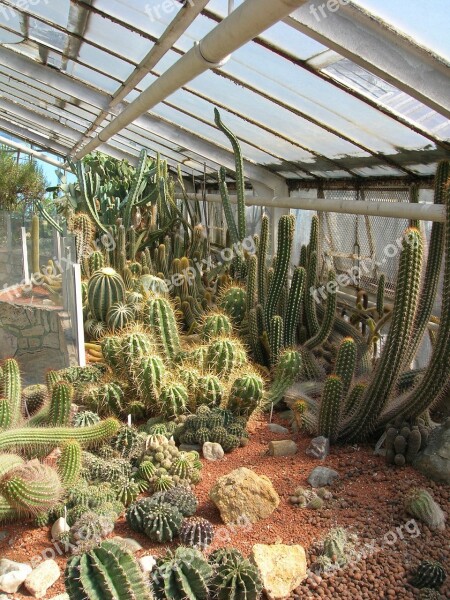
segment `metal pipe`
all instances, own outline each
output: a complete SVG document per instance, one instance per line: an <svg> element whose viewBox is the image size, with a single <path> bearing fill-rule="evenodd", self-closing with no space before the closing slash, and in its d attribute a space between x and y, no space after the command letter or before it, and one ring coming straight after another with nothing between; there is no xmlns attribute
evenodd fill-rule
<svg viewBox="0 0 450 600"><path fill-rule="evenodd" d="M0 144L4 144L36 158L51 165L61 168L63 167L63 162L59 162L56 160L50 157L24 145L4 137L0 135Z"/></svg>
<svg viewBox="0 0 450 600"><path fill-rule="evenodd" d="M408 220L417 220L443 222L446 220L445 207L441 205L427 204L417 204L398 202L388 202L340 200L328 199L293 197L283 197L267 198L255 196L250 196L245 198L247 206L255 206L296 209L330 212L346 214L375 216L391 218L398 218ZM210 202L222 202L221 196L208 194L205 199ZM188 194L188 199L199 199L195 194ZM237 196L231 196L231 202L237 203Z"/></svg>
<svg viewBox="0 0 450 600"><path fill-rule="evenodd" d="M90 142L73 157L78 160L98 148L101 143L106 141L126 127L138 117L143 114L196 77L211 68L219 68L227 59L230 54L270 27L290 14L297 8L304 4L306 0L247 0L235 10L181 58L158 79L143 92L117 117L108 125Z"/></svg>

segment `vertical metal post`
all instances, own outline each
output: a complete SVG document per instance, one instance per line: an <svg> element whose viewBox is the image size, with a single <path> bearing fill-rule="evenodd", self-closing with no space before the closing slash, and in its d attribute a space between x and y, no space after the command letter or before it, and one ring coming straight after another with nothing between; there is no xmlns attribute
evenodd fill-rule
<svg viewBox="0 0 450 600"><path fill-rule="evenodd" d="M26 227L21 227L22 251L23 269L24 281L25 285L29 286L30 284L29 264L28 261L28 252L26 234Z"/></svg>
<svg viewBox="0 0 450 600"><path fill-rule="evenodd" d="M79 366L86 367L86 362L83 320L82 298L81 275L81 269L79 263L74 263L73 267L74 301L74 314L70 316L76 323L76 343L78 355Z"/></svg>
<svg viewBox="0 0 450 600"><path fill-rule="evenodd" d="M6 223L7 245L7 250L8 256L11 256L13 248L12 237L12 228L11 215L8 211L8 213L6 213Z"/></svg>

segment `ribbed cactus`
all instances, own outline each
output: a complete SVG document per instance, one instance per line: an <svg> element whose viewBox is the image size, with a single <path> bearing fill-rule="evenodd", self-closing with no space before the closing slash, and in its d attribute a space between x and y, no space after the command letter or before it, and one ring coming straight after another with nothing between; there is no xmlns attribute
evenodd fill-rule
<svg viewBox="0 0 450 600"><path fill-rule="evenodd" d="M121 362L122 346L122 338L118 336L107 336L102 339L101 344L102 355L107 365L113 370L118 368Z"/></svg>
<svg viewBox="0 0 450 600"><path fill-rule="evenodd" d="M376 304L377 312L380 319L384 316L384 307L385 285L385 274L381 274L378 281L377 291Z"/></svg>
<svg viewBox="0 0 450 600"><path fill-rule="evenodd" d="M445 530L445 515L440 507L435 501L428 491L424 489L412 489L407 494L404 501L404 506L407 513L413 517L418 519L427 525L432 530Z"/></svg>
<svg viewBox="0 0 450 600"><path fill-rule="evenodd" d="M27 515L33 515L47 511L54 507L59 501L62 495L63 491L59 477L56 471L49 466L41 464L37 459L16 467L7 472L0 482L0 494L5 498L12 508L18 512Z"/></svg>
<svg viewBox="0 0 450 600"><path fill-rule="evenodd" d="M53 426L65 426L69 424L71 407L74 394L74 390L72 385L64 381L59 381L54 384L51 397L49 417L49 424Z"/></svg>
<svg viewBox="0 0 450 600"><path fill-rule="evenodd" d="M193 600L207 600L209 596L209 583L213 573L212 569L202 554L198 550L191 548L187 548L179 546L172 555L171 551L164 557L159 559L151 577L154 595L157 600L182 600L186 598Z"/></svg>
<svg viewBox="0 0 450 600"><path fill-rule="evenodd" d="M138 533L144 533L145 522L148 514L153 508L154 506L164 502L164 495L160 493L150 497L142 498L127 508L126 515L126 519L129 526L132 530Z"/></svg>
<svg viewBox="0 0 450 600"><path fill-rule="evenodd" d="M115 600L119 599L128 600L136 599L143 600L151 600L152 596L148 584L145 580L139 565L131 553L122 546L106 539L101 545L96 547L84 554L75 556L68 561L65 573L65 587L70 600Z"/></svg>
<svg viewBox="0 0 450 600"><path fill-rule="evenodd" d="M372 432L394 386L399 375L407 351L419 295L420 289L423 242L419 231L415 229L407 229L403 238L403 249L401 253L397 285L391 325L382 355L373 373L371 381L362 398L358 410L350 422L346 424L342 433L343 439L358 440L363 439Z"/></svg>
<svg viewBox="0 0 450 600"><path fill-rule="evenodd" d="M32 274L40 274L40 223L39 216L35 214L32 218L31 225L31 238L32 246L31 250L32 266Z"/></svg>
<svg viewBox="0 0 450 600"><path fill-rule="evenodd" d="M314 215L311 222L310 239L306 252L307 258L307 266L306 270L307 274L304 301L306 325L309 338L315 336L319 330L319 323L317 318L315 294L317 279L319 247L318 249L319 225L318 217Z"/></svg>
<svg viewBox="0 0 450 600"><path fill-rule="evenodd" d="M11 409L10 402L5 398L0 398L0 429L8 429L11 425Z"/></svg>
<svg viewBox="0 0 450 600"><path fill-rule="evenodd" d="M348 538L346 530L340 527L337 527L330 530L323 541L324 555L328 557L333 563L337 563L338 565L343 566L348 562L349 557L346 548L348 545Z"/></svg>
<svg viewBox="0 0 450 600"><path fill-rule="evenodd" d="M284 215L279 219L278 230L277 257L276 268L274 274L268 293L267 301L264 314L266 327L270 327L272 322L272 318L275 314L285 283L289 268L292 248L293 237L295 226L290 215Z"/></svg>
<svg viewBox="0 0 450 600"><path fill-rule="evenodd" d="M208 374L199 377L197 382L196 395L196 402L197 406L204 404L211 406L219 406L222 400L225 391L220 379L216 375Z"/></svg>
<svg viewBox="0 0 450 600"><path fill-rule="evenodd" d="M436 590L440 588L446 579L446 573L443 565L437 561L430 561L422 561L415 570L410 582L413 587L420 589L427 588Z"/></svg>
<svg viewBox="0 0 450 600"><path fill-rule="evenodd" d="M123 329L128 325L134 321L135 315L135 311L133 306L122 302L116 302L111 305L108 310L106 320L106 324L112 332Z"/></svg>
<svg viewBox="0 0 450 600"><path fill-rule="evenodd" d="M160 298L156 297L148 300L144 309L144 323L154 331L161 349L168 359L173 360L181 349L178 328L173 308L170 303L166 298Z"/></svg>
<svg viewBox="0 0 450 600"><path fill-rule="evenodd" d="M61 454L58 460L58 470L63 486L71 486L76 482L80 474L82 463L82 454L81 445L76 441L68 441L61 446Z"/></svg>
<svg viewBox="0 0 450 600"><path fill-rule="evenodd" d="M264 347L262 343L263 329L259 327L258 312L258 308L260 313L263 311L259 304L258 307L250 310L248 317L248 334L249 344L255 361L262 365L266 365L266 356L264 351Z"/></svg>
<svg viewBox="0 0 450 600"><path fill-rule="evenodd" d="M119 355L116 358L123 373L125 374L129 374L130 367L141 362L142 359L152 353L153 349L152 341L149 335L140 331L132 331L121 336L121 347ZM114 352L114 347L112 351Z"/></svg>
<svg viewBox="0 0 450 600"><path fill-rule="evenodd" d="M212 339L226 335L230 335L232 332L232 324L229 318L225 313L219 312L216 312L205 315L203 323L201 327L201 337L206 342Z"/></svg>
<svg viewBox="0 0 450 600"><path fill-rule="evenodd" d="M241 553L234 549L221 548L212 553L208 559L214 571L214 575L211 584L212 595L215 600L259 600L263 586L257 567L251 562L243 557Z"/></svg>
<svg viewBox="0 0 450 600"><path fill-rule="evenodd" d="M258 260L257 256L253 254L248 257L247 262L248 267L247 278L246 299L247 309L247 313L253 308L255 307L258 302L257 277L258 264Z"/></svg>
<svg viewBox="0 0 450 600"><path fill-rule="evenodd" d="M23 410L24 415L30 415L34 413L42 407L48 397L47 386L43 384L36 384L25 387L22 392Z"/></svg>
<svg viewBox="0 0 450 600"><path fill-rule="evenodd" d="M271 386L264 398L264 408L270 407L271 404L275 404L281 400L287 390L296 380L300 374L302 366L302 362L300 353L294 350L286 350L281 353L279 361L275 368L274 378Z"/></svg>
<svg viewBox="0 0 450 600"><path fill-rule="evenodd" d="M247 293L244 288L237 286L231 286L222 292L219 302L219 307L228 315L229 315L235 325L240 326L245 317L247 306Z"/></svg>
<svg viewBox="0 0 450 600"><path fill-rule="evenodd" d="M344 419L350 416L355 413L360 405L361 400L367 388L367 384L357 384L350 390L344 404L343 417Z"/></svg>
<svg viewBox="0 0 450 600"><path fill-rule="evenodd" d="M343 390L342 394L343 400L346 398L353 380L356 365L357 355L357 349L356 344L353 338L348 337L343 339L339 347L338 353L334 370L334 374L341 378L343 386Z"/></svg>
<svg viewBox="0 0 450 600"><path fill-rule="evenodd" d="M198 506L198 501L194 493L189 489L181 485L172 488L164 493L163 500L177 507L184 517L188 517L194 515Z"/></svg>
<svg viewBox="0 0 450 600"><path fill-rule="evenodd" d="M296 267L294 271L288 298L286 314L284 322L284 347L290 347L294 345L296 340L296 333L301 313L301 305L303 296L306 277L306 272L304 268L300 267Z"/></svg>
<svg viewBox="0 0 450 600"><path fill-rule="evenodd" d="M163 381L166 374L166 368L161 358L157 355L151 355L143 358L136 369L133 372L134 377L138 386L139 392L144 401L149 404L154 403L157 399L161 390Z"/></svg>
<svg viewBox="0 0 450 600"><path fill-rule="evenodd" d="M105 262L104 255L99 251L94 251L89 254L88 260L89 270L91 275L105 267Z"/></svg>
<svg viewBox="0 0 450 600"><path fill-rule="evenodd" d="M188 402L188 393L186 389L182 384L176 382L165 385L159 397L158 404L162 415L167 419L171 419L185 412Z"/></svg>
<svg viewBox="0 0 450 600"><path fill-rule="evenodd" d="M173 505L165 502L158 504L153 504L146 512L143 524L143 532L153 541L161 543L166 543L172 541L178 534L183 521L183 517L180 511Z"/></svg>
<svg viewBox="0 0 450 600"><path fill-rule="evenodd" d="M234 415L248 418L260 404L262 400L264 389L264 384L262 378L256 374L251 373L244 374L233 381L231 388L227 407Z"/></svg>
<svg viewBox="0 0 450 600"><path fill-rule="evenodd" d="M125 286L122 278L113 268L106 267L96 272L90 279L88 285L88 301L90 310L92 314L98 321L105 322L106 320L109 308L116 302L123 302L125 299Z"/></svg>
<svg viewBox="0 0 450 600"><path fill-rule="evenodd" d="M15 359L6 359L2 366L3 377L2 378L2 390L4 398L8 401L10 412L10 420L13 425L19 421L21 417L21 379L19 365Z"/></svg>
<svg viewBox="0 0 450 600"><path fill-rule="evenodd" d="M328 338L333 328L333 327L337 304L337 294L336 290L337 286L335 280L335 276L334 272L330 272L328 280L326 303L325 315L317 331L317 333L304 344L305 348L311 350L323 344Z"/></svg>
<svg viewBox="0 0 450 600"><path fill-rule="evenodd" d="M221 377L226 377L231 371L240 366L245 362L245 351L237 340L230 338L219 338L212 341L208 347L206 355L206 364L208 368Z"/></svg>
<svg viewBox="0 0 450 600"><path fill-rule="evenodd" d="M0 451L13 448L26 449L40 448L49 449L56 447L65 441L76 440L84 447L96 446L106 441L114 436L117 432L120 426L119 422L115 418L110 418L91 426L75 428L70 427L34 428L29 427L25 428L8 430L0 433Z"/></svg>
<svg viewBox="0 0 450 600"><path fill-rule="evenodd" d="M269 248L269 225L270 225L268 216L264 214L262 218L261 227L261 233L258 251L258 303L264 306L267 299L267 256Z"/></svg>
<svg viewBox="0 0 450 600"><path fill-rule="evenodd" d="M330 441L335 441L338 432L340 416L342 407L343 385L341 378L335 375L331 375L326 380L322 396L319 415L319 419L318 434L330 439Z"/></svg>
<svg viewBox="0 0 450 600"><path fill-rule="evenodd" d="M122 414L125 406L125 395L121 384L112 381L90 386L85 389L82 396L83 405L89 410L97 414L102 417L113 415L118 416Z"/></svg>
<svg viewBox="0 0 450 600"><path fill-rule="evenodd" d="M206 519L199 517L191 517L185 519L182 523L179 534L181 542L183 545L197 548L203 550L212 543L214 536L214 530L212 524Z"/></svg>

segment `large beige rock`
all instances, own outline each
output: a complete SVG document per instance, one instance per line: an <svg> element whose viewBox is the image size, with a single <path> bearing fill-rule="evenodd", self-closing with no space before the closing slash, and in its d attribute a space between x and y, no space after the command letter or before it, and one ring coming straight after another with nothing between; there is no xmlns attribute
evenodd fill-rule
<svg viewBox="0 0 450 600"><path fill-rule="evenodd" d="M270 516L280 503L280 499L269 478L258 475L249 469L243 467L235 470L217 480L210 492L210 498L220 511L222 520L226 523L240 523L247 522L255 523Z"/></svg>
<svg viewBox="0 0 450 600"><path fill-rule="evenodd" d="M280 600L288 597L293 590L300 585L303 580L307 577L307 567L305 549L299 545L292 545L276 544L272 545L256 544L253 548L250 558L259 569L264 589L267 595L270 600Z"/></svg>

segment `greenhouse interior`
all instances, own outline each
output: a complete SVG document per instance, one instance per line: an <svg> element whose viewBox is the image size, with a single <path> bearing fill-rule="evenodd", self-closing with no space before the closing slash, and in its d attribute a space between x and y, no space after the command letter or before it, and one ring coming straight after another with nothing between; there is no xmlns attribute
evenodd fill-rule
<svg viewBox="0 0 450 600"><path fill-rule="evenodd" d="M450 549L446 529L450 508L450 79L449 5L441 0L0 0L0 600L306 600L318 598L357 600L450 598Z"/></svg>

